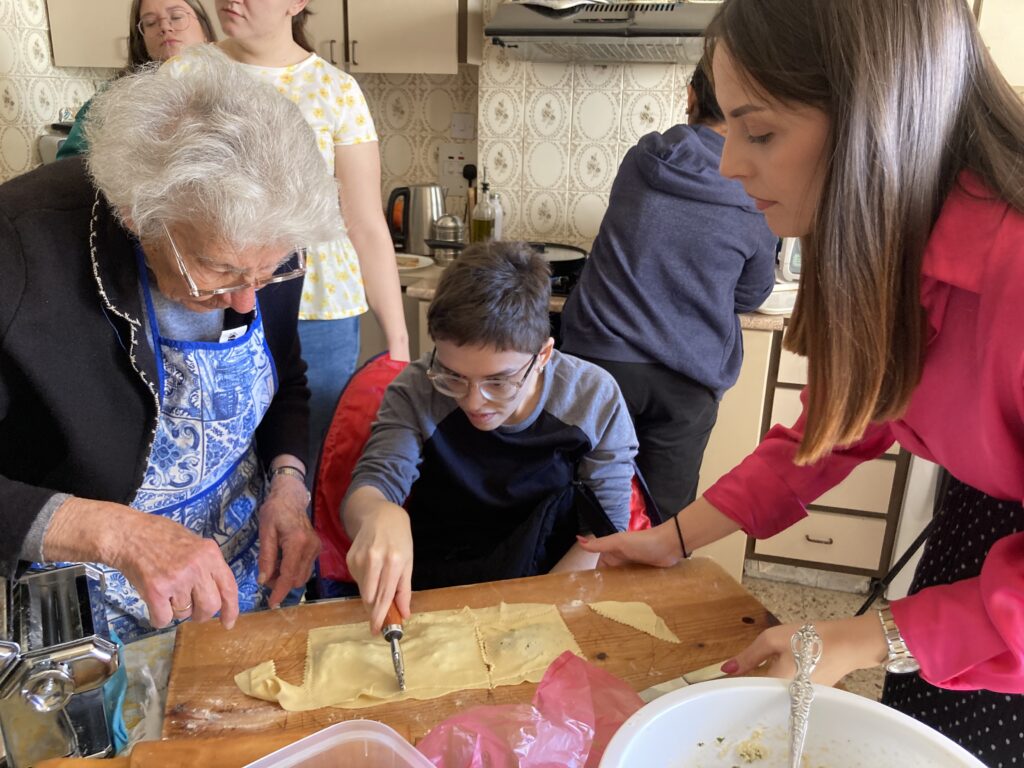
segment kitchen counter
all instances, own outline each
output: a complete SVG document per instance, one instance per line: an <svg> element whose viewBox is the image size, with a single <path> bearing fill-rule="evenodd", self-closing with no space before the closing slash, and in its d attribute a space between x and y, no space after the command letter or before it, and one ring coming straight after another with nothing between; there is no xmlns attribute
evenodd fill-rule
<svg viewBox="0 0 1024 768"><path fill-rule="evenodd" d="M753 312L739 315L741 330L783 331L790 315L770 315ZM409 297L428 302L432 300L436 291L439 275L423 275L419 280L411 280L411 274L406 285L406 293ZM551 312L562 312L566 301L566 297L553 295L549 305Z"/></svg>

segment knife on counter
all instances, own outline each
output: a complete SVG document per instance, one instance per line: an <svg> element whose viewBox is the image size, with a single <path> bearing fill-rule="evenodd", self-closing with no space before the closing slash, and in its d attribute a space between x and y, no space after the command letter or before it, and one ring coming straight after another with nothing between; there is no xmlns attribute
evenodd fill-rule
<svg viewBox="0 0 1024 768"><path fill-rule="evenodd" d="M393 601L386 615L382 632L383 638L391 644L391 655L399 688L403 692L406 688L404 662L399 642L404 636L401 615L396 604Z"/></svg>

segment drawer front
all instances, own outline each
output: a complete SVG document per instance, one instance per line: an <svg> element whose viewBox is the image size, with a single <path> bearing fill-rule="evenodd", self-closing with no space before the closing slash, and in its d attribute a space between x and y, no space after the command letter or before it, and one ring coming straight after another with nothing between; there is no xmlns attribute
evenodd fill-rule
<svg viewBox="0 0 1024 768"><path fill-rule="evenodd" d="M878 570L887 522L881 519L863 518L825 512L811 511L808 517L771 538L755 542L754 550L755 554L832 564L869 570Z"/></svg>
<svg viewBox="0 0 1024 768"><path fill-rule="evenodd" d="M806 385L808 380L808 369L807 358L795 354L782 348L781 352L777 380L782 383L793 384Z"/></svg>
<svg viewBox="0 0 1024 768"><path fill-rule="evenodd" d="M780 424L788 427L794 424L802 412L802 405L800 401L800 394L801 390L784 388L775 388L771 418L771 425ZM899 454L900 446L895 442L887 449L886 454L895 456Z"/></svg>

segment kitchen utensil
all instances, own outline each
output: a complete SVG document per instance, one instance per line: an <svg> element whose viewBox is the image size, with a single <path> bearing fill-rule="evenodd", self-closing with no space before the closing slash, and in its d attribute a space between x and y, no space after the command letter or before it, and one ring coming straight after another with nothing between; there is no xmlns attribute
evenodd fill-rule
<svg viewBox="0 0 1024 768"><path fill-rule="evenodd" d="M463 244L465 240L465 225L459 216L452 214L446 214L435 221L433 228L433 237L425 241L431 250L431 256L439 266L447 266L458 256L459 248L451 247L451 243Z"/></svg>
<svg viewBox="0 0 1024 768"><path fill-rule="evenodd" d="M404 663L399 642L403 636L402 617L396 605L393 601L387 612L382 632L384 639L390 643L392 659L399 688L403 692L406 688Z"/></svg>
<svg viewBox="0 0 1024 768"><path fill-rule="evenodd" d="M25 768L48 758L71 756L103 756L112 753L113 744L106 718L103 685L118 669L117 645L110 638L103 602L103 576L84 564L29 572L11 582L0 577L0 728L9 768Z"/></svg>
<svg viewBox="0 0 1024 768"><path fill-rule="evenodd" d="M431 237L433 223L444 214L444 196L442 188L437 184L417 184L392 189L385 210L385 215L395 246L401 246L405 253L426 255L425 240ZM394 223L396 219L400 219L401 223L400 227L396 227ZM401 212L399 216L396 207L401 204Z"/></svg>
<svg viewBox="0 0 1024 768"><path fill-rule="evenodd" d="M739 765L788 767L788 684L783 679L732 677L691 685L658 698L634 714L613 737L600 764L600 768L634 768L641 766L728 768ZM984 768L979 760L932 728L900 712L854 693L815 685L814 728L809 731L805 751L807 765L834 768L863 768L867 766L898 766L902 768ZM762 760L754 758L758 750L768 753ZM742 758L741 751L752 759Z"/></svg>
<svg viewBox="0 0 1024 768"><path fill-rule="evenodd" d="M812 624L803 625L791 638L790 642L797 671L794 679L789 686L790 700L790 768L800 768L806 739L811 704L814 697L814 687L811 681L811 675L821 657L823 647L822 640Z"/></svg>

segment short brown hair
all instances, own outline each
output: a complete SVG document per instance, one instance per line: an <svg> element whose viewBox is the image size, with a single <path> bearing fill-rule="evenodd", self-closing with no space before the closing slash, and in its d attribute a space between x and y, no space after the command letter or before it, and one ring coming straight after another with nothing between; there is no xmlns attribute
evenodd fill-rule
<svg viewBox="0 0 1024 768"><path fill-rule="evenodd" d="M449 341L459 346L491 346L500 351L510 350L531 354L541 349L550 336L549 304L551 295L550 272L547 262L525 242L489 242L471 245L443 272L434 299L427 311L428 331L432 339Z"/></svg>

